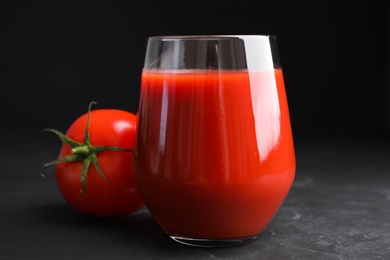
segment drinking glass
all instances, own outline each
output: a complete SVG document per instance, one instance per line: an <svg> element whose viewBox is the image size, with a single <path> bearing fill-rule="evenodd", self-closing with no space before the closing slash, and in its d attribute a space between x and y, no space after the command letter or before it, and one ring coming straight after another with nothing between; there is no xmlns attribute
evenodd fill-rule
<svg viewBox="0 0 390 260"><path fill-rule="evenodd" d="M188 245L210 247L238 245L254 240L270 222L286 198L294 179L296 166L293 140L283 74L279 58L276 37L272 35L192 35L188 36L156 36L148 38L144 66L141 79L136 143L134 151L134 166L137 184L148 209L165 232L174 240Z"/></svg>

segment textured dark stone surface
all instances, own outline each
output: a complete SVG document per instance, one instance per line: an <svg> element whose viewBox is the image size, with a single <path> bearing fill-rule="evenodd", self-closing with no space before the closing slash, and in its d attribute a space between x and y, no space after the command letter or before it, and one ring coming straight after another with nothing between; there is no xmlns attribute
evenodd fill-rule
<svg viewBox="0 0 390 260"><path fill-rule="evenodd" d="M1 148L0 162L2 166L0 188L0 259L311 259L390 259L390 143L379 138L375 140L356 140L301 141L296 143L297 161L297 172L294 184L287 198L275 217L255 241L241 246L214 249L198 248L181 245L168 238L163 232L146 209L126 217L111 219L100 219L88 217L75 211L66 204L56 188L53 168L41 169L42 164L55 158L59 148L59 143L39 132L34 132L24 138L18 138L15 131L3 132L6 137ZM22 144L28 145L22 150Z"/></svg>

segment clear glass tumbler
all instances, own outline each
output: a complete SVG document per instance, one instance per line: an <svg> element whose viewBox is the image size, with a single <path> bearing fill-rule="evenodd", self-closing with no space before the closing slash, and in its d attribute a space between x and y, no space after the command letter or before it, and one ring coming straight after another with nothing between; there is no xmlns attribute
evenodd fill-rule
<svg viewBox="0 0 390 260"><path fill-rule="evenodd" d="M189 245L210 247L238 245L254 240L273 218L285 199L294 180L296 165L293 140L283 74L278 54L276 37L271 35L194 35L190 36L158 36L148 38L144 67L142 72L138 116L137 137L134 153L134 164L137 183L147 207L156 220L169 236L176 241Z"/></svg>

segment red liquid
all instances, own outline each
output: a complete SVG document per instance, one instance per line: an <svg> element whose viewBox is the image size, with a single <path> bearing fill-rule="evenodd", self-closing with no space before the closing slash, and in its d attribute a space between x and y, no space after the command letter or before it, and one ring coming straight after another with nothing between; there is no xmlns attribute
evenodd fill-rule
<svg viewBox="0 0 390 260"><path fill-rule="evenodd" d="M147 206L155 218L168 234L183 237L217 239L236 238L258 235L271 220L283 202L292 184L295 173L295 156L283 76L281 69L267 72L228 71L164 72L144 71L142 75L137 142L134 161L136 173L136 179Z"/></svg>

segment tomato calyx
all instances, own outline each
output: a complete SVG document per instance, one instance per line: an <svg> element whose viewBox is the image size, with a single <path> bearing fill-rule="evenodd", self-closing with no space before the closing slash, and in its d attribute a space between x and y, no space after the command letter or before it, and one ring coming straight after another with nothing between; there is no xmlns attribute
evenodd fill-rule
<svg viewBox="0 0 390 260"><path fill-rule="evenodd" d="M71 146L72 147L71 154L65 157L44 164L44 167L64 162L72 162L83 161L83 165L81 175L81 184L82 188L81 193L86 197L86 187L85 183L89 167L91 163L95 166L99 174L105 181L110 182L106 177L103 172L100 166L98 161L97 154L101 152L110 150L113 151L130 152L133 150L119 147L115 146L93 146L90 139L89 130L90 113L92 105L97 103L93 101L89 104L88 113L86 127L84 137L84 143L78 142L68 137L60 131L53 129L48 128L43 130L51 132L55 134L59 137L61 141Z"/></svg>

